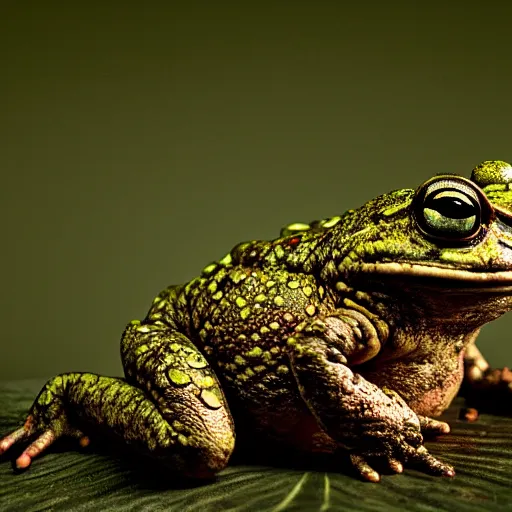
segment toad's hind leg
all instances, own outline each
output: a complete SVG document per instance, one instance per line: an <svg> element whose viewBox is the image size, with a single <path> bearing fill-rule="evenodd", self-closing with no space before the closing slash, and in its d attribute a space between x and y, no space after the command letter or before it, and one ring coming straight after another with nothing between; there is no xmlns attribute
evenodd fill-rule
<svg viewBox="0 0 512 512"><path fill-rule="evenodd" d="M127 380L86 373L71 373L59 375L48 382L35 400L24 426L16 430L0 441L0 455L13 445L26 441L32 442L17 459L17 466L23 468L61 436L77 436L83 445L88 443L87 435L92 429L112 434L154 461L159 461L172 472L188 477L207 478L212 476L226 465L234 446L234 430L231 416L215 375L202 355L189 339L174 329L159 324L132 322L125 331L122 342L122 356Z"/></svg>
<svg viewBox="0 0 512 512"><path fill-rule="evenodd" d="M141 449L145 453L159 459L171 468L186 476L199 477L209 477L225 467L233 450L235 437L233 420L215 373L201 353L186 336L163 325L133 322L124 332L121 348L123 362L127 382L138 388L143 389L154 409L151 419L134 411L134 420L130 430L142 443Z"/></svg>

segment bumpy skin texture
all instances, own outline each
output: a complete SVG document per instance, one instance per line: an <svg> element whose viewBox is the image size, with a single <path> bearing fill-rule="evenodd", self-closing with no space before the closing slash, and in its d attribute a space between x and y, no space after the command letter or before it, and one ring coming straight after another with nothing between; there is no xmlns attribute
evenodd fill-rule
<svg viewBox="0 0 512 512"><path fill-rule="evenodd" d="M235 444L235 423L241 436L277 441L304 452L348 451L353 466L365 480L378 481L380 477L373 464L400 473L406 464L432 474L452 476L455 470L430 455L423 445L423 433L449 433L448 424L430 418L443 412L457 393L466 370L469 389L487 389L507 405L512 401L505 370L492 373L474 344L479 328L512 308L512 168L504 162L485 162L473 171L472 181L448 175L430 180L416 191L407 189L385 194L339 217L285 227L277 240L241 243L220 261L207 266L199 277L185 285L168 287L158 295L144 320L130 322L120 342L125 379L82 373L67 373L51 379L37 397L24 425L0 441L0 454L17 442L32 441L15 463L22 469L61 435L76 436L84 446L93 430L111 434L183 476L209 478L226 465Z"/></svg>

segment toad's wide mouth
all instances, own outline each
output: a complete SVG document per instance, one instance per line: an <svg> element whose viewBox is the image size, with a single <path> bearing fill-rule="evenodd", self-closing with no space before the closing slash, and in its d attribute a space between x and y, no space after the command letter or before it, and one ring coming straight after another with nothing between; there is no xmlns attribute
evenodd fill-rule
<svg viewBox="0 0 512 512"><path fill-rule="evenodd" d="M374 274L375 278L393 279L394 276L403 284L416 282L420 280L423 286L437 288L463 290L467 292L475 291L482 292L487 291L491 293L512 293L512 271L495 271L495 272L458 269L446 267L438 267L419 264L411 262L382 262L378 263L362 263L355 271L356 275L360 273L365 275Z"/></svg>

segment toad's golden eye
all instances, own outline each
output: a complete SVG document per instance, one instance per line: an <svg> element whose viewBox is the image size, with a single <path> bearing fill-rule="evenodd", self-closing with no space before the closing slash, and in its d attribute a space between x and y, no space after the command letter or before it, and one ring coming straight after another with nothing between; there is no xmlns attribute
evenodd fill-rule
<svg viewBox="0 0 512 512"><path fill-rule="evenodd" d="M419 189L415 198L415 218L421 230L428 236L435 239L457 241L463 243L474 239L480 231L482 226L482 206L479 192L473 184L467 180L455 177L444 176L431 179Z"/></svg>

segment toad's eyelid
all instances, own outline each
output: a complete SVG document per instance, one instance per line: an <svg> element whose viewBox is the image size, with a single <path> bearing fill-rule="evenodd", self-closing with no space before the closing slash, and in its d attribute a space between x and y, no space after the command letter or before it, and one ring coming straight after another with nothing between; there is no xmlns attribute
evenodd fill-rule
<svg viewBox="0 0 512 512"><path fill-rule="evenodd" d="M427 197L428 199L432 198L434 200L445 198L453 199L454 198L462 200L465 204L470 205L474 204L469 199L466 193L453 190L448 191L444 190L436 194L431 194Z"/></svg>
<svg viewBox="0 0 512 512"><path fill-rule="evenodd" d="M434 182L429 185L425 192L425 198L438 191L440 191L453 195L456 194L461 194L467 197L471 197L474 201L479 202L479 196L474 188L465 182L461 180L449 179L444 178Z"/></svg>

